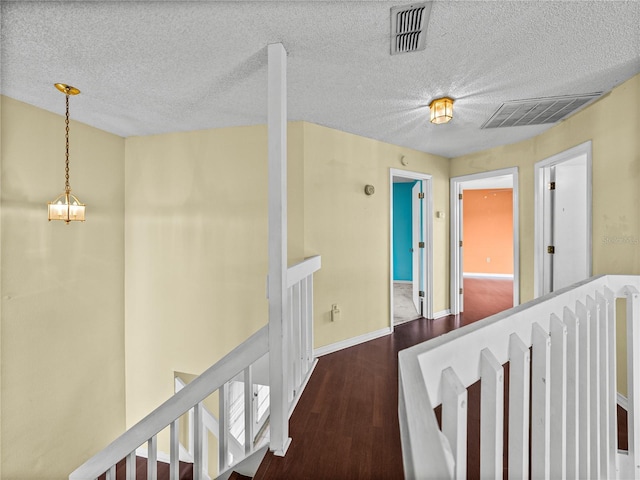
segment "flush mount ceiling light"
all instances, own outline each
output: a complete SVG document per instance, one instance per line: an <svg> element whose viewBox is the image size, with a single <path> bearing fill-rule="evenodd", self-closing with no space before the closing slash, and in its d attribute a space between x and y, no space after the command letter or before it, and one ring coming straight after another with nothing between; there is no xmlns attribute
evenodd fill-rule
<svg viewBox="0 0 640 480"><path fill-rule="evenodd" d="M448 97L443 97L441 98L435 99L431 102L429 106L430 110L430 122L436 124L441 124L449 122L453 116L453 106L454 100Z"/></svg>
<svg viewBox="0 0 640 480"><path fill-rule="evenodd" d="M65 84L55 83L55 87L66 96L65 138L66 142L65 181L65 191L52 202L48 203L48 220L63 220L67 225L72 221L85 221L85 205L80 202L76 196L72 195L69 180L69 96L81 93L77 88Z"/></svg>

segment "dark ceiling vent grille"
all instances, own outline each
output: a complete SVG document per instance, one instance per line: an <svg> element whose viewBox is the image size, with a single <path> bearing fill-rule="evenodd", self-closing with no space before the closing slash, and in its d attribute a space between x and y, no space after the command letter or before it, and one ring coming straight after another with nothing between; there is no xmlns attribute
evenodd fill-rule
<svg viewBox="0 0 640 480"><path fill-rule="evenodd" d="M482 125L482 129L549 124L555 123L573 113L579 109L602 95L602 91L590 94L571 96L552 97L514 101L504 103L492 116L489 120Z"/></svg>
<svg viewBox="0 0 640 480"><path fill-rule="evenodd" d="M403 6L391 7L391 55L422 50L426 49L426 29L431 9L431 2L414 4Z"/></svg>

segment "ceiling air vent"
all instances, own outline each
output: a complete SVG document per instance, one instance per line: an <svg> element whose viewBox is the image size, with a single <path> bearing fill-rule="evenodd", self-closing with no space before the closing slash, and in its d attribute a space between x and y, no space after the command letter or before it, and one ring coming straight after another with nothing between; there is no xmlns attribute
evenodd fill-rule
<svg viewBox="0 0 640 480"><path fill-rule="evenodd" d="M428 23L431 7L431 2L392 7L391 10L391 55L422 50L426 49L426 27Z"/></svg>
<svg viewBox="0 0 640 480"><path fill-rule="evenodd" d="M581 95L552 97L513 101L504 103L492 116L489 120L482 125L482 129L549 124L554 123L564 118L602 95L602 92Z"/></svg>

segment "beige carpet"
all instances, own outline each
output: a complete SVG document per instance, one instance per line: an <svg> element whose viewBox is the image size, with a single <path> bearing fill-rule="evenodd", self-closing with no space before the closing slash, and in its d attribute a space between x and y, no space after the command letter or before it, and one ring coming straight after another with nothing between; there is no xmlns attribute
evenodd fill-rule
<svg viewBox="0 0 640 480"><path fill-rule="evenodd" d="M394 324L399 324L419 318L421 318L413 303L412 296L412 284L394 282Z"/></svg>

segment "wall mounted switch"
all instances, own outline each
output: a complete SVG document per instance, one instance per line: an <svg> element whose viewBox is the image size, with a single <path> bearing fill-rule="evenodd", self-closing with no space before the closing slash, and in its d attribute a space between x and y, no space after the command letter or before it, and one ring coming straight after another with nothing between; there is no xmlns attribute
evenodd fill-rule
<svg viewBox="0 0 640 480"><path fill-rule="evenodd" d="M337 304L333 304L332 306L331 313L331 321L334 322L339 321L341 316L341 312L340 309Z"/></svg>

